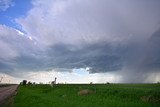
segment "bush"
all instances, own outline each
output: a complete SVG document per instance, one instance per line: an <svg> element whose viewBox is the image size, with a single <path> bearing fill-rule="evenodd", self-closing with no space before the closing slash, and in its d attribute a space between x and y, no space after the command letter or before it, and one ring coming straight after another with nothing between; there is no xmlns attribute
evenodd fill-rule
<svg viewBox="0 0 160 107"><path fill-rule="evenodd" d="M28 80L23 80L23 85L26 85L27 81Z"/></svg>

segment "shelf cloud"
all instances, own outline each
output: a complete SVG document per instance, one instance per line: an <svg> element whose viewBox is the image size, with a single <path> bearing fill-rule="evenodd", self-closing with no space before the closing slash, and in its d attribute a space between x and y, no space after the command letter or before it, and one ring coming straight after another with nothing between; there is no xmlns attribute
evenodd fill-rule
<svg viewBox="0 0 160 107"><path fill-rule="evenodd" d="M144 82L152 73L159 73L160 69L160 11L160 2L157 0L150 1L140 0L123 0L121 1L115 0L48 0L32 0L32 7L25 16L15 18L16 24L21 27L21 29L17 29L3 25L0 25L0 48L3 52L0 52L0 71L14 75L14 73L23 71L26 72L31 71L37 72L42 70L47 71L54 69L56 69L60 72L64 72L80 68L88 68L89 73L100 73L111 72L119 74L123 77L122 82Z"/></svg>

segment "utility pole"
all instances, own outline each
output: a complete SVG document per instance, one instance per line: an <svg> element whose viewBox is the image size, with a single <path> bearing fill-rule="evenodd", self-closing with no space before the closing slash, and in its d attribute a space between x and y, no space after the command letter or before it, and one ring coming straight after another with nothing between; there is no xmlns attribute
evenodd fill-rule
<svg viewBox="0 0 160 107"><path fill-rule="evenodd" d="M0 82L1 83L3 79L3 77L1 77Z"/></svg>

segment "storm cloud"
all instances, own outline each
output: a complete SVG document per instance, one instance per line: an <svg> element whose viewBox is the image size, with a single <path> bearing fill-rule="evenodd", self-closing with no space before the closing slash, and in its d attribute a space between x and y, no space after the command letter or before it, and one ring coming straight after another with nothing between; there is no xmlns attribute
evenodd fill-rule
<svg viewBox="0 0 160 107"><path fill-rule="evenodd" d="M94 73L117 72L123 76L122 82L142 82L146 80L151 73L156 73L160 71L160 10L160 1L156 0L151 1L149 0L123 0L121 1L115 0L48 0L32 0L32 7L25 16L16 18L15 20L18 26L22 26L20 30L3 25L0 25L0 50L1 48L0 57L0 71L14 75L15 72L28 71L32 71L36 72L42 70L46 71L54 69L57 69L61 72L79 68L88 68L89 73Z"/></svg>

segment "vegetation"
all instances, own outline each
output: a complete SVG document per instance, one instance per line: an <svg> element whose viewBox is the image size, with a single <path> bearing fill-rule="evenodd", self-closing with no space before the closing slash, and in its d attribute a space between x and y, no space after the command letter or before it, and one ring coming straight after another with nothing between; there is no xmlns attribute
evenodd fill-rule
<svg viewBox="0 0 160 107"><path fill-rule="evenodd" d="M86 84L88 85L82 84L81 85L75 84L59 84L52 87L49 85L35 85L19 86L17 95L15 96L14 101L14 107L160 107L160 84ZM87 90L91 91L91 93L83 94L77 94L82 90Z"/></svg>

